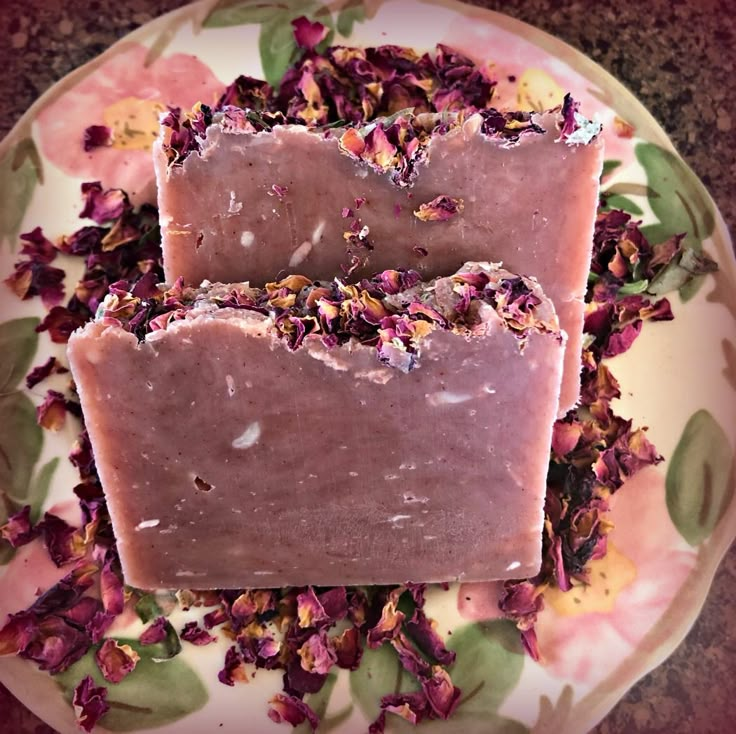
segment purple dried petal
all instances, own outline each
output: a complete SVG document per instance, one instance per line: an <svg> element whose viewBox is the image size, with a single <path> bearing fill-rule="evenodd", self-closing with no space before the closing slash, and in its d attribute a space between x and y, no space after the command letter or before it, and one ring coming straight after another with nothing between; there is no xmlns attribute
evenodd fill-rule
<svg viewBox="0 0 736 734"><path fill-rule="evenodd" d="M107 702L107 687L95 687L93 678L88 674L74 689L72 702L77 722L80 728L87 732L91 732L95 726L109 710L110 706Z"/></svg>
<svg viewBox="0 0 736 734"><path fill-rule="evenodd" d="M0 527L0 536L9 543L14 548L18 548L28 543L38 535L38 530L32 526L30 519L31 505L26 505L21 510L10 516L5 524Z"/></svg>
<svg viewBox="0 0 736 734"><path fill-rule="evenodd" d="M99 147L108 146L112 144L112 129L103 125L92 125L85 128L83 136L83 148L86 153Z"/></svg>
<svg viewBox="0 0 736 734"><path fill-rule="evenodd" d="M211 643L216 642L217 638L211 635L199 626L196 621L186 623L180 634L180 638L196 646L203 646Z"/></svg>
<svg viewBox="0 0 736 734"><path fill-rule="evenodd" d="M99 669L106 680L116 684L120 682L135 669L140 657L128 644L121 645L113 639L106 639L96 653L95 658Z"/></svg>
<svg viewBox="0 0 736 734"><path fill-rule="evenodd" d="M242 655L235 645L228 649L226 654L224 666L218 673L218 680L222 683L229 686L234 686L236 682L247 682L248 678L245 667L245 663Z"/></svg>
<svg viewBox="0 0 736 734"><path fill-rule="evenodd" d="M69 370L62 365L53 355L44 364L36 366L30 371L26 377L26 388L31 389L44 380L53 374L67 374Z"/></svg>
<svg viewBox="0 0 736 734"><path fill-rule="evenodd" d="M47 671L52 675L62 672L83 657L89 648L91 643L89 636L74 626L66 623L61 617L49 616L39 621L34 637L30 642L20 653L21 657L36 662L40 670Z"/></svg>
<svg viewBox="0 0 736 734"><path fill-rule="evenodd" d="M51 339L54 343L66 344L72 332L86 323L91 316L80 312L74 312L65 307L59 306L54 306L36 329L37 332L48 331Z"/></svg>
<svg viewBox="0 0 736 734"><path fill-rule="evenodd" d="M391 644L397 652L400 662L403 668L417 678L422 678L432 676L432 667L419 653L403 632L399 632L395 638L391 639Z"/></svg>
<svg viewBox="0 0 736 734"><path fill-rule="evenodd" d="M460 702L461 690L453 684L447 671L439 666L434 666L431 677L420 681L424 693L434 714L441 719L445 720L449 718L455 710Z"/></svg>
<svg viewBox="0 0 736 734"><path fill-rule="evenodd" d="M156 644L163 641L167 637L169 625L168 620L162 616L158 616L141 635L139 639L140 644L146 646Z"/></svg>
<svg viewBox="0 0 736 734"><path fill-rule="evenodd" d="M417 607L412 619L405 623L407 632L419 647L421 651L442 665L452 665L456 657L455 652L448 650L432 622L426 616L423 610Z"/></svg>
<svg viewBox="0 0 736 734"><path fill-rule="evenodd" d="M50 557L58 568L73 561L78 560L84 556L86 551L84 544L84 539L80 536L79 531L68 524L61 518L47 512L39 526L45 544Z"/></svg>
<svg viewBox="0 0 736 734"><path fill-rule="evenodd" d="M127 195L122 189L111 189L103 190L100 181L86 182L81 185L81 189L84 200L84 206L79 216L81 218L89 218L101 225L120 218L124 213L131 208Z"/></svg>
<svg viewBox="0 0 736 734"><path fill-rule="evenodd" d="M292 658L287 665L284 677L284 689L288 694L292 695L296 694L300 696L306 694L317 693L322 687L326 679L326 674L306 671L302 666L298 655Z"/></svg>

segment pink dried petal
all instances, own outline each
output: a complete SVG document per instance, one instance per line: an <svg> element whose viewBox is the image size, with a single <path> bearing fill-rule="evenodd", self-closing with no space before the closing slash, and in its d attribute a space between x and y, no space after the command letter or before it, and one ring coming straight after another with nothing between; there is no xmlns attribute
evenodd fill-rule
<svg viewBox="0 0 736 734"><path fill-rule="evenodd" d="M319 725L319 718L309 706L303 701L293 696L278 693L269 701L270 707L268 714L269 718L276 723L280 723L285 722L290 724L294 727L298 726L306 721L315 733Z"/></svg>
<svg viewBox="0 0 736 734"><path fill-rule="evenodd" d="M104 678L111 683L119 683L135 669L140 657L128 644L120 645L116 640L107 638L95 654L95 660Z"/></svg>
<svg viewBox="0 0 736 734"><path fill-rule="evenodd" d="M327 28L322 24L316 21L312 22L303 15L291 21L294 31L294 37L299 47L308 51L313 51L316 47L327 35Z"/></svg>

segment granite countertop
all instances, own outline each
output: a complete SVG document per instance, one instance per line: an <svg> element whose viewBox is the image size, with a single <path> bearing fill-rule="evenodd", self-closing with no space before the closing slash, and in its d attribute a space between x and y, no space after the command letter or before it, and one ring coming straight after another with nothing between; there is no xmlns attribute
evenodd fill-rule
<svg viewBox="0 0 736 734"><path fill-rule="evenodd" d="M650 0L646 3L628 3L617 0L475 0L474 4L496 9L546 30L587 54L632 90L667 131L680 153L709 189L728 224L736 223L736 197L731 193L736 171L736 111L733 106L736 28L733 0ZM736 700L729 684L736 681L736 545L720 565L702 614L685 640L665 663L637 683L595 730L596 734L654 732L707 734L729 730L736 717ZM5 0L0 5L0 32L5 40L0 48L0 63L5 72L0 79L0 92L6 111L0 120L0 136L4 136L27 107L54 82L107 48L112 42L156 16L186 3L180 0ZM0 685L0 731L12 734L50 734L51 730L23 708Z"/></svg>

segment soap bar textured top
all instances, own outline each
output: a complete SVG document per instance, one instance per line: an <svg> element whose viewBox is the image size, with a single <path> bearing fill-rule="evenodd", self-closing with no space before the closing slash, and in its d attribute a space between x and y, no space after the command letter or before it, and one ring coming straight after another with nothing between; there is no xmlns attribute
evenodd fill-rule
<svg viewBox="0 0 736 734"><path fill-rule="evenodd" d="M578 398L583 306L602 162L602 147L596 136L597 126L581 118L570 99L565 108L541 114L501 113L491 109L468 115L404 115L357 127L320 129L274 123L267 115L230 107L212 117L199 109L183 121L168 116L154 150L166 272L169 282L182 275L186 282L246 280L261 285L278 273L300 272L312 278L357 277L388 268L413 268L429 279L450 273L469 260L495 260L515 272L535 276L554 303L570 342L560 408L564 413Z"/></svg>
<svg viewBox="0 0 736 734"><path fill-rule="evenodd" d="M546 469L561 377L563 340L552 305L534 279L519 277L488 263L469 263L454 275L424 283L417 272L390 270L351 286L339 281L314 282L296 274L260 289L241 284L172 289L145 302L113 288L95 321L71 336L68 353L115 531L126 582L137 587L241 588L250 586L317 585L499 579L535 575L540 565Z"/></svg>

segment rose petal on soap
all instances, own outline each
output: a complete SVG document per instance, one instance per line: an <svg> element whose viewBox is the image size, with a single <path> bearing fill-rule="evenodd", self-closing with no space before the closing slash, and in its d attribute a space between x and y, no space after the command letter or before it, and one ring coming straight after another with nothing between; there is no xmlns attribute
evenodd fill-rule
<svg viewBox="0 0 736 734"><path fill-rule="evenodd" d="M72 701L77 723L81 729L87 732L91 732L95 726L109 710L110 706L107 702L107 688L102 686L96 687L91 676L87 674L74 689Z"/></svg>
<svg viewBox="0 0 736 734"><path fill-rule="evenodd" d="M445 195L440 195L429 202L421 204L414 212L414 216L424 222L445 222L464 210L464 204L463 200L459 198L455 198Z"/></svg>
<svg viewBox="0 0 736 734"><path fill-rule="evenodd" d="M127 644L120 645L116 640L108 638L103 643L94 656L103 678L112 683L119 683L134 670L141 657Z"/></svg>

